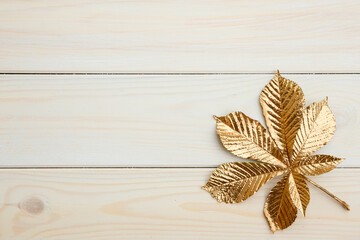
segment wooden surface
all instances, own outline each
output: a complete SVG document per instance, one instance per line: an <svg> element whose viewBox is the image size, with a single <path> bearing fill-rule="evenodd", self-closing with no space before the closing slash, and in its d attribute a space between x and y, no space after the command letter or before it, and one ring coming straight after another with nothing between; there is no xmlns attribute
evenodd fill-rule
<svg viewBox="0 0 360 240"><path fill-rule="evenodd" d="M30 1L16 0L8 1L2 0L0 4L0 71L5 72L95 72L111 71L118 72L270 72L277 68L290 72L359 72L360 52L360 2L356 0L332 0L322 1L304 0L292 1L276 0L238 1L226 0L220 1L204 0L173 1L169 0L153 1L146 0L130 1L118 1L68 0L57 1L35 0Z"/></svg>
<svg viewBox="0 0 360 240"><path fill-rule="evenodd" d="M321 191L310 186L311 198L306 217L299 215L294 225L283 231L272 234L263 215L263 208L266 195L278 178L268 183L257 193L245 202L238 204L217 203L209 194L200 188L206 181L213 169L99 169L5 170L0 170L0 194L1 198L0 219L1 239L32 240L101 239L246 239L356 239L360 236L360 179L359 170L349 169L334 170L328 174L310 178L345 200L350 204L351 211L347 211Z"/></svg>
<svg viewBox="0 0 360 240"><path fill-rule="evenodd" d="M219 239L339 239L360 240L360 100L358 96L360 91L360 2L355 0L314 1L310 0L288 1L276 0L236 1L193 0L189 1L116 1L70 0L56 1L34 0L2 0L0 4L0 240L25 240L190 239ZM242 161L224 150L215 133L214 114L220 116L238 110L264 123L259 103L259 93L272 77L277 68L304 89L307 104L329 97L329 104L337 119L337 128L334 138L319 152L347 158L337 169L327 174L311 178L350 204L351 212L346 212L339 204L310 185L311 198L306 217L299 216L294 225L283 231L272 234L262 213L266 195L277 180L270 182L251 198L240 204L229 205L217 203L208 193L201 189L216 166L224 162Z"/></svg>
<svg viewBox="0 0 360 240"><path fill-rule="evenodd" d="M262 89L273 76L269 74L259 75L239 75L90 75L0 75L0 144L0 166L108 166L165 167L169 166L204 167L214 167L226 161L240 160L226 151L218 140L213 115L223 116L233 111L240 111L264 123L259 102L259 95ZM336 117L337 129L335 136L320 152L347 158L340 166L360 167L360 127L360 99L358 95L360 87L359 75L331 75L285 74L283 75L298 82L303 89L308 104L329 97L329 104Z"/></svg>

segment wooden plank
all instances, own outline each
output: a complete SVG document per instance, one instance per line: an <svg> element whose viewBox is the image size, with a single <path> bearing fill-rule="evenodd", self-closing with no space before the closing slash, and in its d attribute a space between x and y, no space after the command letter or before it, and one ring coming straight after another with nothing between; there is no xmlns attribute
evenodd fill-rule
<svg viewBox="0 0 360 240"><path fill-rule="evenodd" d="M77 0L50 1L38 0L26 1L0 1L0 71L25 72L81 71L156 72L221 72L225 71L248 72L272 71L280 67L283 71L302 72L359 72L360 52L360 2L356 0L344 1L340 0L324 1L302 0L289 2L280 0L240 1L225 0L221 1L202 0L180 1L151 1L147 0L131 1L105 1Z"/></svg>
<svg viewBox="0 0 360 240"><path fill-rule="evenodd" d="M240 204L229 204L219 203L200 187L205 184L213 169L43 169L39 170L0 170L0 239L15 240L92 239L128 239L326 239L357 239L360 235L360 169L339 169L322 176L312 177L313 180L350 204L351 211L346 211L335 201L319 190L310 185L311 199L305 218L299 215L294 225L284 231L272 234L263 215L263 208L266 195L278 179L275 179L268 183L251 198Z"/></svg>
<svg viewBox="0 0 360 240"><path fill-rule="evenodd" d="M213 114L220 116L239 110L264 123L259 102L259 94L273 75L151 75L84 76L64 75L2 75L0 79L0 144L0 166L191 166L214 167L226 161L238 161L239 159L224 150L216 135ZM297 81L303 88L308 104L329 97L329 104L337 119L337 132L331 142L319 152L347 158L340 166L360 166L360 113L360 100L358 96L360 88L359 75L295 75L283 75Z"/></svg>

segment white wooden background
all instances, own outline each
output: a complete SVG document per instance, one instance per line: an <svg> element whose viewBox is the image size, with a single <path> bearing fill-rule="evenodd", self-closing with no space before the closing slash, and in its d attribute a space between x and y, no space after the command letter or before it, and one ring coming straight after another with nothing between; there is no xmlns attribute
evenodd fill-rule
<svg viewBox="0 0 360 240"><path fill-rule="evenodd" d="M110 1L72 0L55 1L35 0L30 1L2 0L0 7L0 240L135 239L360 239L360 67L360 2L353 0L315 1L311 0L287 1L278 0L232 1L191 0L187 1ZM350 204L351 212L346 211L326 195L310 186L311 198L306 218L300 217L289 229L272 234L263 215L264 198L276 181L271 181L251 198L240 204L219 204L200 188L217 165L238 159L223 149L216 135L213 114L224 115L237 109L263 122L258 100L260 92L278 68L302 87L308 104L329 97L329 104L337 119L337 130L334 138L320 152L347 158L334 172L311 178Z"/></svg>

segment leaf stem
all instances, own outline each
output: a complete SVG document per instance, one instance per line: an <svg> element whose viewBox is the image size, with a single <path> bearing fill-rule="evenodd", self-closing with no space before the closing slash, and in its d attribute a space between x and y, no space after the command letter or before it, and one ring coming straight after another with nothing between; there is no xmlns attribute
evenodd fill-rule
<svg viewBox="0 0 360 240"><path fill-rule="evenodd" d="M344 201L340 199L328 191L327 190L316 183L308 178L304 176L306 180L324 192L340 203L343 207L349 211L350 211L350 206Z"/></svg>

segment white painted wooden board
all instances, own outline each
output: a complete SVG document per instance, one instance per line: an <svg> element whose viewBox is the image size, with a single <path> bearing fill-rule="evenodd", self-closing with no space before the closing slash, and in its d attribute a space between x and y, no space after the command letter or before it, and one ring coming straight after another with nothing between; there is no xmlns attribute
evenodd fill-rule
<svg viewBox="0 0 360 240"><path fill-rule="evenodd" d="M222 146L216 134L214 115L225 115L233 111L241 111L254 118L264 122L259 102L259 95L262 89L274 75L260 74L252 75L240 74L238 75L6 75L0 76L0 165L4 167L9 166L85 166L174 167L178 166L197 167L214 167L222 163L241 160L227 152ZM303 89L308 104L329 97L329 105L335 115L337 122L337 130L333 139L320 152L347 158L339 167L360 167L360 99L358 95L360 91L360 74L328 74L324 75L292 74L284 74L284 76L296 81Z"/></svg>
<svg viewBox="0 0 360 240"><path fill-rule="evenodd" d="M266 196L278 178L268 183L253 196L242 203L236 204L217 203L206 191L199 189L205 184L213 169L74 169L0 170L0 240L62 240L153 239L281 239L359 239L360 233L360 175L358 169L337 169L327 174L310 178L347 202L351 206L351 211L346 211L335 201L319 190L309 185L311 193L311 198L306 217L299 215L295 223L288 229L272 234L263 215L263 209Z"/></svg>
<svg viewBox="0 0 360 240"><path fill-rule="evenodd" d="M300 72L359 72L360 52L360 2L356 0L329 0L325 1L303 0L294 1L274 0L240 1L224 0L220 1L204 0L173 1L169 0L153 1L149 0L127 1L62 0L58 1L35 0L30 1L14 0L0 2L0 72L55 72L101 72L105 71L130 72L268 72L280 67L283 71Z"/></svg>

